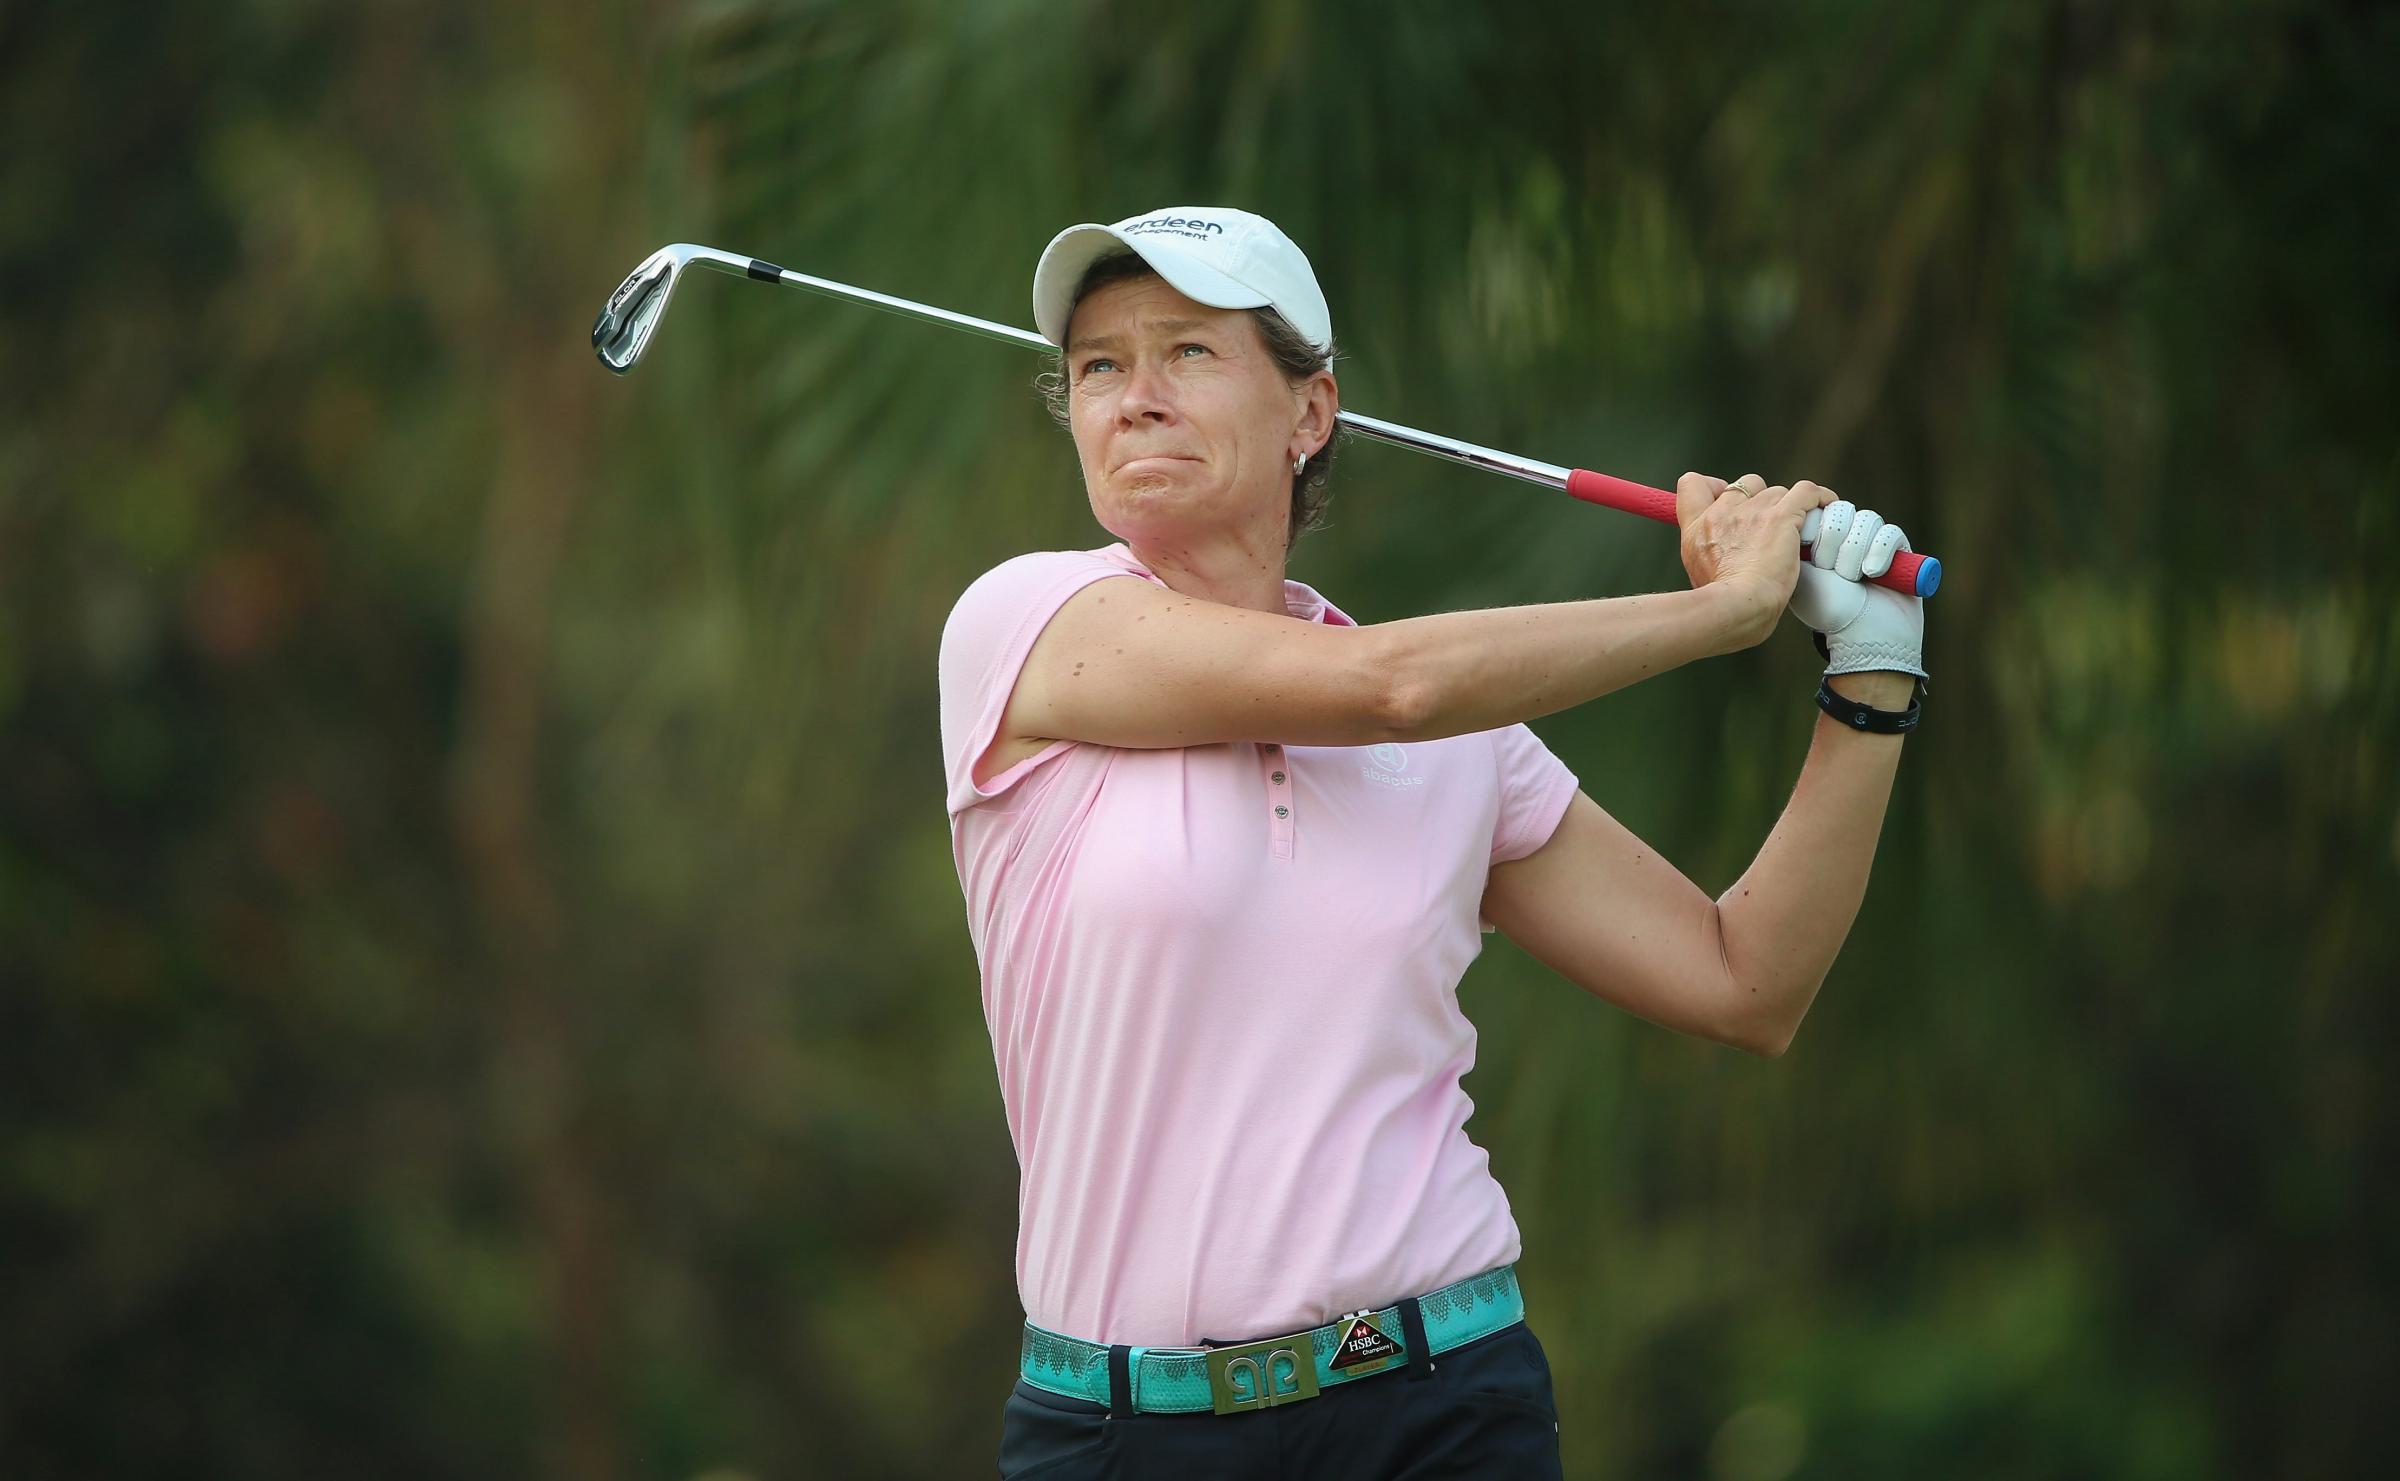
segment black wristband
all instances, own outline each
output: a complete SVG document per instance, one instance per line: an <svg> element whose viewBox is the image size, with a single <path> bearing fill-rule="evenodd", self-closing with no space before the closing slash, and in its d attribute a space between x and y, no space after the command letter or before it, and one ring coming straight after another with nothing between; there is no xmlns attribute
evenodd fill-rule
<svg viewBox="0 0 2400 1481"><path fill-rule="evenodd" d="M1906 712L1881 711L1842 696L1830 687L1829 676L1821 679L1815 700L1822 710L1847 728L1868 733L1883 734L1904 734L1918 726L1921 715L1921 703L1913 692Z"/></svg>

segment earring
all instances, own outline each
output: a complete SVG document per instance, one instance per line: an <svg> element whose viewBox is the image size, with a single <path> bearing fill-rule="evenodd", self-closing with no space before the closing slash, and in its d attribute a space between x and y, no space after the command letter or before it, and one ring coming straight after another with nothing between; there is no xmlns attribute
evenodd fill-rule
<svg viewBox="0 0 2400 1481"><path fill-rule="evenodd" d="M1304 455L1296 455L1293 460L1292 467L1292 472L1296 477L1302 473L1306 460Z"/></svg>

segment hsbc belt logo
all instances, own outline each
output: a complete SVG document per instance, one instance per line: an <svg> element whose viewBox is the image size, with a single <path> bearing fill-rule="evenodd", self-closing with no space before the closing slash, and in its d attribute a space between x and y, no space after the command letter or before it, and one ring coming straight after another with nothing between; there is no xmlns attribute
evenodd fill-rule
<svg viewBox="0 0 2400 1481"><path fill-rule="evenodd" d="M1371 765L1360 768L1362 779L1397 788L1424 786L1428 780L1424 776L1404 776L1409 763L1405 749L1398 744L1384 743L1369 748L1368 755Z"/></svg>
<svg viewBox="0 0 2400 1481"><path fill-rule="evenodd" d="M1379 1372L1394 1365L1404 1354L1404 1348L1364 1312L1349 1319L1337 1341L1335 1353L1328 1365L1332 1369L1358 1376Z"/></svg>

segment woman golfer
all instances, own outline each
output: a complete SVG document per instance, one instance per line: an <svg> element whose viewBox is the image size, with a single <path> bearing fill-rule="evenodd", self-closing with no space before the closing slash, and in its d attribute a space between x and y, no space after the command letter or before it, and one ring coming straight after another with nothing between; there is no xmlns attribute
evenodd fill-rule
<svg viewBox="0 0 2400 1481"><path fill-rule="evenodd" d="M1020 1380L1005 1404L999 1462L1003 1477L1510 1477L1560 1474L1552 1383L1512 1271L1521 1246L1507 1199L1465 1128L1476 1037L1454 990L1492 928L1586 990L1659 1025L1773 1057L1790 1041L1859 906L1921 669L1922 603L1864 583L1906 545L1900 531L1817 486L1684 475L1676 493L1689 591L1358 624L1285 570L1290 548L1321 507L1338 402L1328 307L1303 253L1270 222L1235 209L1180 207L1060 233L1034 273L1036 324L1063 352L1058 394L1095 516L1116 544L1018 555L977 578L951 611L939 650L941 725L954 849L1021 1186L1016 1272L1026 1317ZM1594 803L1525 724L1686 662L1761 642L1788 603L1829 649L1824 709L1791 803L1743 879L1715 902Z"/></svg>

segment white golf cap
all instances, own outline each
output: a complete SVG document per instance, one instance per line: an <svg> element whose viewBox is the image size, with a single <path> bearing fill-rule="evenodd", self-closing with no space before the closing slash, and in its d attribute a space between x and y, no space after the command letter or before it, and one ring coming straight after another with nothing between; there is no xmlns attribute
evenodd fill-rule
<svg viewBox="0 0 2400 1481"><path fill-rule="evenodd" d="M1085 223L1061 231L1043 251L1034 274L1033 303L1037 330L1052 343L1063 347L1077 289L1090 266L1101 258L1130 248L1183 295L1206 306L1228 309L1271 307L1320 350L1333 341L1329 309L1305 255L1273 222L1249 212L1224 207L1176 206L1149 212L1108 225Z"/></svg>

